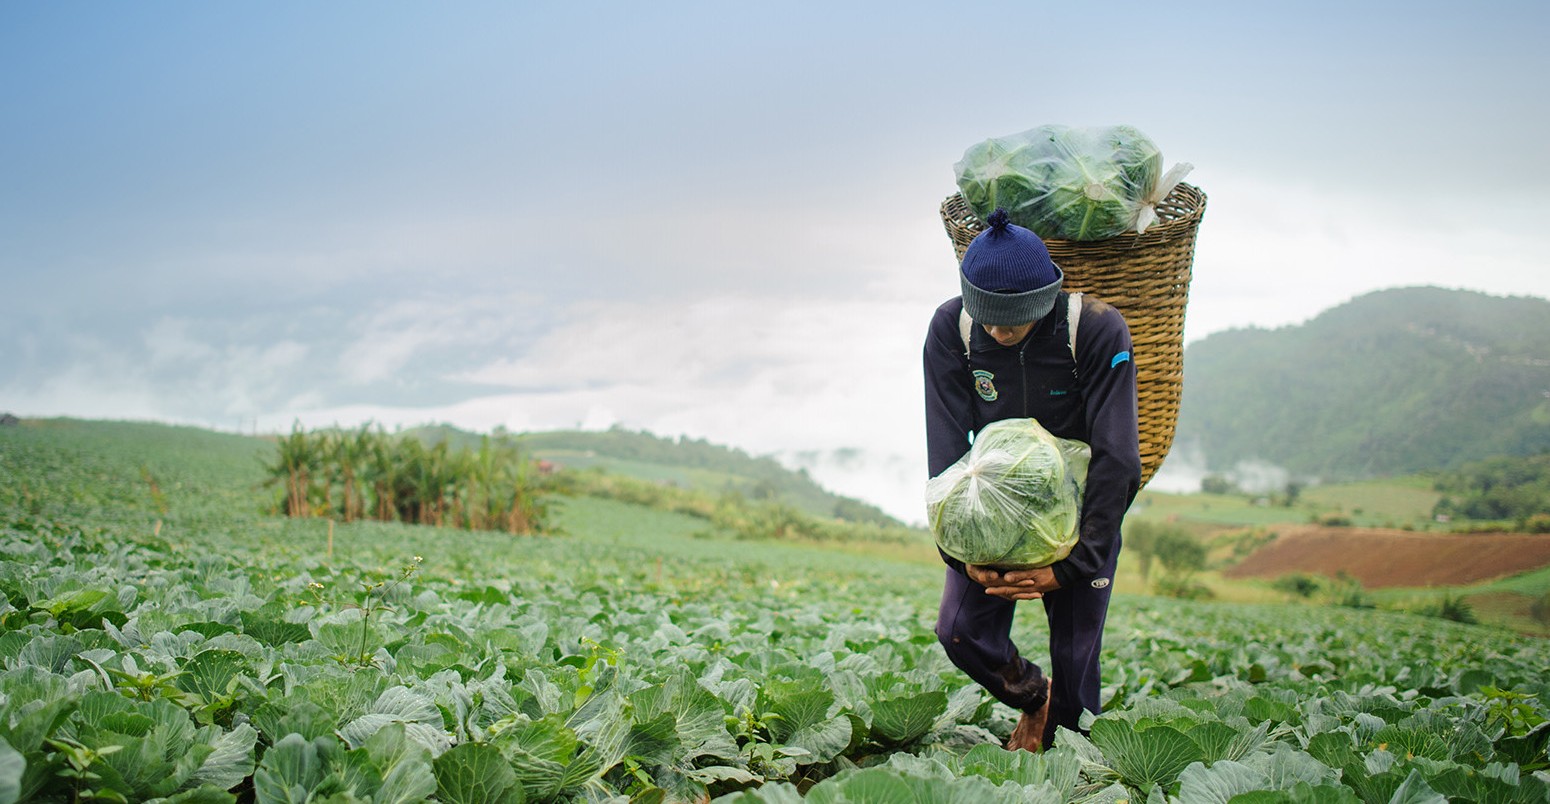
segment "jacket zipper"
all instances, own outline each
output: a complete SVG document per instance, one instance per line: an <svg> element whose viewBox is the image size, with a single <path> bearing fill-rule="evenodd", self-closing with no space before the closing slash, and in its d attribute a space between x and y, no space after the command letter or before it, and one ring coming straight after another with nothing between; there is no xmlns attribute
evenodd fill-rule
<svg viewBox="0 0 1550 804"><path fill-rule="evenodd" d="M1022 394L1022 411L1024 419L1029 417L1028 397L1027 388L1027 376L1024 356L1028 343L1031 338L1031 333L1028 340L1027 338L1019 349L1018 354Z"/></svg>

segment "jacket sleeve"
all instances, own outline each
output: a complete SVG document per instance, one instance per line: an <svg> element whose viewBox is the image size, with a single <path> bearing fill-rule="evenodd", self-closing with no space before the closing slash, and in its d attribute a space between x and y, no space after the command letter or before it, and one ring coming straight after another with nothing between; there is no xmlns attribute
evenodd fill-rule
<svg viewBox="0 0 1550 804"><path fill-rule="evenodd" d="M1140 487L1140 467L1136 378L1130 333L1120 311L1102 302L1085 306L1078 331L1077 362L1092 455L1089 466L1080 523L1081 537L1070 555L1050 567L1063 588L1087 582L1097 576L1120 549L1122 520Z"/></svg>
<svg viewBox="0 0 1550 804"><path fill-rule="evenodd" d="M939 307L928 331L923 352L927 450L929 477L935 477L948 468L968 451L970 444L969 437L975 426L967 363L957 322L960 306L951 302ZM963 571L963 563L942 553L943 561L959 571Z"/></svg>

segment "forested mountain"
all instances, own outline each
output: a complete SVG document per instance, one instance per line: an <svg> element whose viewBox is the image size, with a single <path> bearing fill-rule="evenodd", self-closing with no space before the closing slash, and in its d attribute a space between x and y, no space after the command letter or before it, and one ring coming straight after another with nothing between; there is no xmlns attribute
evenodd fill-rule
<svg viewBox="0 0 1550 804"><path fill-rule="evenodd" d="M1299 475L1335 479L1441 470L1495 455L1526 455L1550 451L1550 301L1532 297L1500 297L1469 291L1416 287L1371 292L1329 310L1303 324L1271 330L1249 329L1215 333L1186 347L1185 379L1175 448L1200 447L1210 470L1226 470L1245 460L1265 460Z"/></svg>

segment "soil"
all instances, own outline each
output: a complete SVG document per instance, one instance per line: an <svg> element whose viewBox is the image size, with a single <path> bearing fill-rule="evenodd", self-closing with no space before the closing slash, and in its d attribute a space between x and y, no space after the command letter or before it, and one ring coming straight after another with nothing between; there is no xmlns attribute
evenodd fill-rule
<svg viewBox="0 0 1550 804"><path fill-rule="evenodd" d="M1483 533L1479 534L1431 534L1397 530L1302 525L1277 529L1280 536L1223 573L1229 578L1272 578L1299 572L1333 577L1343 571L1367 588L1469 585L1550 566L1550 534Z"/></svg>

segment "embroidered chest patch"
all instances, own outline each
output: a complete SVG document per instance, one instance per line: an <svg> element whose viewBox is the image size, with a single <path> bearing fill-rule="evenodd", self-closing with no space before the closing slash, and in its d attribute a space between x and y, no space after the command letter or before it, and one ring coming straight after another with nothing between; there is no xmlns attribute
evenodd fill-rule
<svg viewBox="0 0 1550 804"><path fill-rule="evenodd" d="M998 392L993 382L994 375L990 371L980 370L974 370L973 373L975 390L982 399L988 402L994 402L998 397Z"/></svg>

